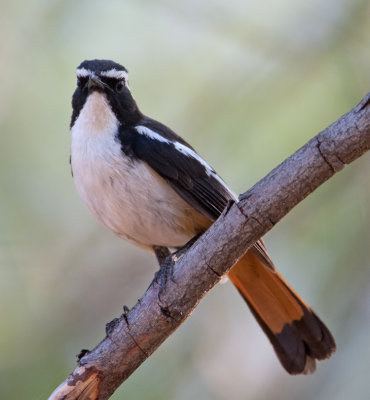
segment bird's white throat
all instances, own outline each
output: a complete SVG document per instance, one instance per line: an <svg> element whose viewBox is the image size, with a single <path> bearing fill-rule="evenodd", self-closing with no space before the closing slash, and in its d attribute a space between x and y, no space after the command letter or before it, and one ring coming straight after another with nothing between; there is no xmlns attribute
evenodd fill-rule
<svg viewBox="0 0 370 400"><path fill-rule="evenodd" d="M86 134L90 137L98 135L100 136L115 133L117 130L119 123L109 104L105 94L95 91L88 96L82 109L72 128L72 137L78 133L79 135Z"/></svg>

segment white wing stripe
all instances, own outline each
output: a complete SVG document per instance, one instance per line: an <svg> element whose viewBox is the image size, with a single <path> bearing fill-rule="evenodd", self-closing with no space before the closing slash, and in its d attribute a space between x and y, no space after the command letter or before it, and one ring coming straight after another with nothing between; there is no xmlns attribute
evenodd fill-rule
<svg viewBox="0 0 370 400"><path fill-rule="evenodd" d="M182 144L182 143L170 141L169 139L165 138L151 129L144 126L136 126L135 128L138 133L146 136L154 140L165 143L171 144L180 152L186 156L192 158L196 160L204 167L206 172L208 176L211 176L217 180L227 191L233 197L235 201L238 201L236 195L225 183L217 174L210 165L193 150L190 148Z"/></svg>

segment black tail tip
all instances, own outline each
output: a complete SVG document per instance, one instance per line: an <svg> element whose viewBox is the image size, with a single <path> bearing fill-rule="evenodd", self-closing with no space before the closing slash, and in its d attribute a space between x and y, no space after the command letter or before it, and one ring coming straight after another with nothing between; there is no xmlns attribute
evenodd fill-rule
<svg viewBox="0 0 370 400"><path fill-rule="evenodd" d="M278 357L281 363L288 373L293 374L309 374L314 372L316 368L316 364L315 360L323 360L328 358L335 352L336 348L335 340L329 330L321 320L310 310L305 309L303 317L298 321L294 321L290 324L286 324L283 329L279 334L275 334L273 338L269 336Z"/></svg>

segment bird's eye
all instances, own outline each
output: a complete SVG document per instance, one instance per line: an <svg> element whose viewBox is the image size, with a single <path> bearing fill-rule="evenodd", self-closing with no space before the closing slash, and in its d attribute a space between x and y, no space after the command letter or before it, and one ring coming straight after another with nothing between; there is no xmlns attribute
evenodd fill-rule
<svg viewBox="0 0 370 400"><path fill-rule="evenodd" d="M83 89L84 86L86 82L86 80L81 78L77 78L77 84L78 88Z"/></svg>
<svg viewBox="0 0 370 400"><path fill-rule="evenodd" d="M120 92L124 89L125 85L125 84L124 80L119 80L121 81L118 81L115 87L116 92Z"/></svg>

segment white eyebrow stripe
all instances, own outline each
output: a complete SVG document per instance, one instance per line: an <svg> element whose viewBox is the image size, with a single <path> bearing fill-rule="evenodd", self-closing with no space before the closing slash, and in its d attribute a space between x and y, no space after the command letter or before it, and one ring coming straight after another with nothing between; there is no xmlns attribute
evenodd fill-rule
<svg viewBox="0 0 370 400"><path fill-rule="evenodd" d="M160 135L154 131L144 126L136 126L135 128L138 133L146 136L154 140L165 143L171 144L180 152L186 156L195 159L203 165L208 176L211 176L217 180L226 190L233 198L238 203L238 198L234 192L230 189L222 179L206 161L198 155L195 151L179 142L174 142L167 139Z"/></svg>
<svg viewBox="0 0 370 400"><path fill-rule="evenodd" d="M114 68L107 71L102 71L100 74L100 76L107 77L107 78L124 79L127 81L128 77L128 73L126 71L118 70Z"/></svg>
<svg viewBox="0 0 370 400"><path fill-rule="evenodd" d="M112 69L107 71L103 71L98 75L109 78L121 79L125 79L126 83L128 80L128 73L125 71L121 71L114 68ZM77 68L76 73L77 77L81 78L88 77L96 77L96 76L95 72L85 68Z"/></svg>
<svg viewBox="0 0 370 400"><path fill-rule="evenodd" d="M76 71L76 75L81 78L88 77L88 76L92 76L95 74L92 71L85 68L78 68Z"/></svg>

